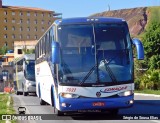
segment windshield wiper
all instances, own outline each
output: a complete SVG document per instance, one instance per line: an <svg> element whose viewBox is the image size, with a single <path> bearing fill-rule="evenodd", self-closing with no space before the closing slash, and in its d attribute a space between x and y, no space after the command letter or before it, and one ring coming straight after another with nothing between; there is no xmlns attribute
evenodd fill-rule
<svg viewBox="0 0 160 123"><path fill-rule="evenodd" d="M112 81L113 82L117 82L116 78L114 74L108 64L106 60L103 60L105 67L105 68L109 75ZM80 85L82 85L84 82L85 84L85 82L91 74L95 69L97 66L98 65L96 65L92 67L83 79L79 84Z"/></svg>
<svg viewBox="0 0 160 123"><path fill-rule="evenodd" d="M97 66L98 65L94 65L89 71L83 79L79 84L80 85L82 85L88 78Z"/></svg>
<svg viewBox="0 0 160 123"><path fill-rule="evenodd" d="M105 68L109 75L112 81L113 82L117 82L116 78L114 74L108 64L106 60L103 60L105 67Z"/></svg>

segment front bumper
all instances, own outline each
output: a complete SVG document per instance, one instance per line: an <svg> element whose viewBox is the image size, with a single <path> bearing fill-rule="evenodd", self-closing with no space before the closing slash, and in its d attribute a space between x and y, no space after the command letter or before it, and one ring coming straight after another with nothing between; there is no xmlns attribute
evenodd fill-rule
<svg viewBox="0 0 160 123"><path fill-rule="evenodd" d="M26 87L26 92L33 93L37 92L36 91L36 86L34 85L30 85Z"/></svg>
<svg viewBox="0 0 160 123"><path fill-rule="evenodd" d="M63 112L71 111L88 110L107 110L112 109L127 108L131 107L133 104L133 101L134 95L129 95L131 96L122 97L118 97L110 98L112 97L104 98L75 98L77 99L72 98L68 99L70 98L65 98L61 97L59 98L60 100L60 111L65 111ZM97 102L101 102L105 105L101 106L93 106L93 102L94 103ZM130 103L131 101L132 103Z"/></svg>

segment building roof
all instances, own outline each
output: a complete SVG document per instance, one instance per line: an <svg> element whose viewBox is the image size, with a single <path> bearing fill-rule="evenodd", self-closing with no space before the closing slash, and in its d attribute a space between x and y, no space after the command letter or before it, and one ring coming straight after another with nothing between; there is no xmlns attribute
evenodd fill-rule
<svg viewBox="0 0 160 123"><path fill-rule="evenodd" d="M35 46L37 42L37 40L28 40L26 41L14 41L14 46L24 46L22 45L31 46Z"/></svg>
<svg viewBox="0 0 160 123"><path fill-rule="evenodd" d="M54 12L54 11L42 9L40 8L29 7L17 6L2 6L2 8L6 8L14 10L26 10L31 11L29 10L39 11L43 11L50 12Z"/></svg>
<svg viewBox="0 0 160 123"><path fill-rule="evenodd" d="M6 55L4 55L10 57L8 56L13 57L14 57L14 53L6 53Z"/></svg>

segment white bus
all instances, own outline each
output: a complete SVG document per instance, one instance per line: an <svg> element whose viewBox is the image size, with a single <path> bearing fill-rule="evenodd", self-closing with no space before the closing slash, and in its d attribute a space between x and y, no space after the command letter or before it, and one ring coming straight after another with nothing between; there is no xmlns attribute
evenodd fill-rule
<svg viewBox="0 0 160 123"><path fill-rule="evenodd" d="M72 18L66 19L56 20L53 24L45 33L39 40L36 45L35 53L36 57L35 73L36 79L36 92L40 100L40 104L43 105L47 102L54 107L54 109L58 115L62 115L68 112L77 112L81 113L86 112L99 112L108 111L113 114L117 114L120 108L127 108L132 106L134 102L134 65L132 45L135 45L137 49L137 56L139 60L144 58L143 44L137 39L131 39L126 21L122 19L114 18Z"/></svg>
<svg viewBox="0 0 160 123"><path fill-rule="evenodd" d="M18 95L23 93L24 96L27 96L29 92L30 93L36 93L36 89L35 76L35 54L26 54L21 57L16 59L14 63L14 81L16 84L16 94Z"/></svg>

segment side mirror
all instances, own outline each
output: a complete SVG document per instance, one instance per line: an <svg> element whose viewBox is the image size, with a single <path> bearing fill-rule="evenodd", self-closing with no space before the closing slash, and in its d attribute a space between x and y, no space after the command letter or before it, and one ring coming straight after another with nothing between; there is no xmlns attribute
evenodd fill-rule
<svg viewBox="0 0 160 123"><path fill-rule="evenodd" d="M143 45L139 39L135 38L132 40L134 45L136 46L137 54L137 59L139 60L143 60L144 58L144 50Z"/></svg>
<svg viewBox="0 0 160 123"><path fill-rule="evenodd" d="M55 64L59 64L60 60L60 46L58 42L53 41L52 44L52 63Z"/></svg>

